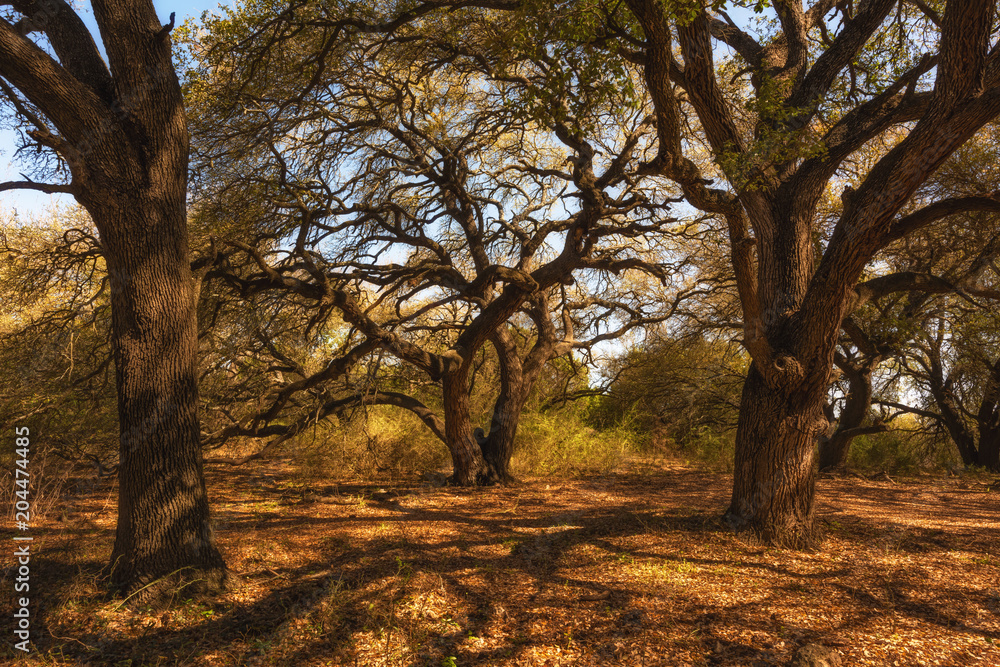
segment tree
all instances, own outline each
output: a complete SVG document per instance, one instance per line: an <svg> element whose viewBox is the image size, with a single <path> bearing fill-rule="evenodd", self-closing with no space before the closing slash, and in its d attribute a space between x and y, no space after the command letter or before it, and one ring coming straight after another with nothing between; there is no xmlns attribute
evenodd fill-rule
<svg viewBox="0 0 1000 667"><path fill-rule="evenodd" d="M836 432L827 440L821 440L820 469L835 467L843 463L853 436L888 429L884 419L869 420L873 398L872 373L882 360L893 360L896 379L902 373L912 385L910 394L919 389L924 400L916 405L903 405L900 397L877 396L880 406L913 412L951 432L967 464L979 462L978 431L990 443L989 391L980 393L990 382L989 360L993 354L988 335L989 312L1000 293L996 290L995 263L1000 250L1000 236L995 212L974 212L951 215L910 234L885 248L875 260L888 267L889 274L869 279L857 286L858 304L843 325L845 335L834 359L849 384L845 405L838 418ZM997 180L997 125L990 123L977 134L975 140L961 147L922 185L907 208L912 211L942 199L968 197L991 189ZM968 420L961 417L964 402L978 403L977 413L981 408L983 416ZM947 330L946 338L938 340L938 333Z"/></svg>
<svg viewBox="0 0 1000 667"><path fill-rule="evenodd" d="M822 434L819 439L819 470L829 471L842 466L847 459L851 443L857 436L886 431L887 425L881 420L870 420L873 397L873 372L887 355L886 349L875 343L850 317L845 322L846 335L835 355L835 363L843 374L846 386L843 392L844 405L835 418L832 404L826 405L826 416L831 423L835 422L836 426L830 434Z"/></svg>
<svg viewBox="0 0 1000 667"><path fill-rule="evenodd" d="M516 76L494 53L475 46L483 33L464 26L462 14L401 37L335 40L339 23L268 17L213 22L200 78L192 82L193 96L209 106L200 165L206 186L218 193L202 214L232 218L234 199L268 202L258 208L243 209L238 228L258 230L254 236L226 237L228 268L213 269L208 278L228 281L242 296L279 292L314 304L317 323L333 311L353 328L358 342L320 372L278 391L278 400L250 424L226 429L228 435L274 435L300 425L273 424L294 391L323 387L373 351L388 353L441 385L444 420L415 398L390 391L332 398L312 412L320 417L353 402L380 402L412 410L446 443L453 457L455 483L467 485L505 480L518 417L538 372L549 359L576 345L571 316L550 323L549 303L563 302L556 310L571 309L558 290L573 282L610 284L609 274L645 273L665 281L668 270L648 249L661 248L673 222L663 214L671 203L652 180L635 174L652 131L629 93L585 103L569 78L553 90L553 69L544 52L518 63ZM469 389L471 367L480 349L491 342L500 356L500 389L490 429L477 434L470 416ZM521 310L536 324L534 347L521 360L504 327ZM300 50L275 49L273 24L292 20ZM519 102L544 93L548 116L531 116ZM327 43L337 52L316 60L315 55ZM644 305L632 311L631 320L648 318ZM473 17L476 28L492 30L482 17ZM224 48L238 42L243 50Z"/></svg>
<svg viewBox="0 0 1000 667"><path fill-rule="evenodd" d="M111 331L116 377L120 438L118 525L109 570L111 583L128 595L167 575L178 573L211 588L227 581L227 570L213 535L203 471L198 417L196 287L189 263L186 208L188 153L188 136L180 87L171 59L170 25L161 25L150 0L94 1L92 5L107 57L107 64L77 13L63 0L12 0L13 14L0 21L0 89L23 125L27 142L46 151L70 178L64 183L12 182L0 185L0 190L23 188L72 194L87 211L97 227L110 281Z"/></svg>
<svg viewBox="0 0 1000 667"><path fill-rule="evenodd" d="M561 356L573 353L587 356L591 367L595 366L591 357L594 348L609 341L619 341L634 331L653 327L672 317L681 303L697 289L677 291L670 302L661 291L649 288L654 280L640 281L630 289L616 276L614 280L598 280L598 284L588 284L583 280L575 282L577 295L569 295L566 288L560 288L559 306L549 305L555 300L543 293L533 295L526 305L525 312L532 323L530 347L522 354L512 333L513 326L501 327L491 339L498 358L499 372L497 397L488 433L477 430L476 435L485 459L504 481L510 480L509 465L514 449L518 423L533 390L543 375L546 364ZM552 397L557 400L569 399L565 391ZM582 394L597 395L589 386ZM568 374L567 381L576 379L576 372Z"/></svg>
<svg viewBox="0 0 1000 667"><path fill-rule="evenodd" d="M963 462L997 471L1000 467L1000 357L997 334L999 324L995 312L998 298L996 260L1000 252L1000 240L995 217L979 214L954 230L929 228L915 239L916 243L898 254L909 261L915 276L922 276L926 292L911 295L886 311L890 316L885 318L907 332L908 342L891 349L907 378L921 391L923 400L915 405L885 400L879 401L882 405L915 414L937 426L951 437Z"/></svg>
<svg viewBox="0 0 1000 667"><path fill-rule="evenodd" d="M998 351L997 328L1000 323L991 311L970 312L958 307L953 314L939 316L927 322L931 330L922 333L918 348L923 354L916 354L908 368L912 375L929 393L932 400L921 408L905 408L937 423L948 433L955 445L964 464L983 467L994 472L1000 472L1000 355Z"/></svg>
<svg viewBox="0 0 1000 667"><path fill-rule="evenodd" d="M742 304L743 343L753 359L741 398L732 500L725 519L730 526L770 543L802 547L814 541L815 442L829 423L823 411L842 323L858 304L857 283L877 251L938 218L963 210L998 210L1000 203L992 193L940 200L900 215L919 185L1000 110L1000 53L991 46L996 7L987 0L952 0L940 15L933 8L886 0L866 0L855 5L822 0L807 8L795 0L775 2L776 33L765 41L738 27L719 7L665 5L654 0L629 0L628 5L644 36L637 41L624 18L609 24L626 43L638 44L629 57L642 66L656 114L660 153L647 169L676 180L693 206L725 216L730 234L730 251ZM842 188L842 209L826 242L818 243L817 206L848 157L879 140L886 147L855 188ZM729 188L712 188L706 175L685 154L684 130L687 114L696 119L717 165ZM724 80L716 64L713 41L729 46L740 58ZM908 41L910 30L935 36L932 40Z"/></svg>

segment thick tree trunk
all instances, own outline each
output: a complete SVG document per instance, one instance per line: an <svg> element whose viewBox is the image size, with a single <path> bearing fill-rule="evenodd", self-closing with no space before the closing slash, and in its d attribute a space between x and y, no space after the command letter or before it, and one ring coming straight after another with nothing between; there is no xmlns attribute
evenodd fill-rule
<svg viewBox="0 0 1000 667"><path fill-rule="evenodd" d="M116 367L120 426L119 519L109 569L111 584L128 595L140 590L154 592L153 581L171 584L174 578L196 583L196 589L211 590L225 584L229 574L214 539L203 472L198 413L196 303L188 258L184 189L169 199L150 196L103 202L89 207L102 234L110 277L112 309L112 338Z"/></svg>
<svg viewBox="0 0 1000 667"><path fill-rule="evenodd" d="M754 363L751 367L743 388L737 434L733 493L731 504L724 518L733 529L749 533L763 543L795 548L807 548L815 543L814 506L816 465L815 456L817 431L827 422L823 414L823 396L808 398L791 391L778 391L768 386Z"/></svg>
<svg viewBox="0 0 1000 667"><path fill-rule="evenodd" d="M489 468L484 460L479 444L474 437L471 420L469 398L469 365L466 361L458 371L445 375L442 379L444 406L446 443L452 456L453 468L452 483L459 486L471 486L493 483L497 481L491 477Z"/></svg>
<svg viewBox="0 0 1000 667"><path fill-rule="evenodd" d="M851 445L856 435L846 432L838 426L837 430L830 437L826 439L821 438L819 449L819 469L822 471L830 471L842 467L846 461Z"/></svg>
<svg viewBox="0 0 1000 667"><path fill-rule="evenodd" d="M483 456L489 469L489 477L502 484L508 484L516 481L510 470L510 463L513 455L517 429L520 415L520 411L511 409L500 412L494 414L490 432L479 441Z"/></svg>
<svg viewBox="0 0 1000 667"><path fill-rule="evenodd" d="M993 472L1000 472L1000 359L990 365L990 376L984 387L984 392L976 418L978 424L979 438L978 456L980 465Z"/></svg>
<svg viewBox="0 0 1000 667"><path fill-rule="evenodd" d="M0 75L24 94L45 118L32 117L34 139L61 155L73 176L69 189L91 215L99 231L110 280L112 313L112 342L116 367L120 426L119 513L115 544L109 566L111 582L127 593L155 591L154 581L167 583L176 576L207 589L226 580L226 568L212 537L199 442L195 297L188 255L186 197L189 142L181 89L172 62L171 27L162 25L150 0L93 0L90 4L100 30L103 54L68 3L14 2L30 30L16 30L8 21L0 22ZM45 32L44 51L26 37L33 31Z"/></svg>
<svg viewBox="0 0 1000 667"><path fill-rule="evenodd" d="M502 327L490 338L498 356L500 375L500 388L494 407L489 434L476 438L479 442L492 477L502 483L516 482L510 472L510 464L513 454L519 421L534 385L547 362L571 348L556 345L557 333L549 320L548 302L544 295L535 296L533 317L538 327L538 337L524 360L519 356L517 346L509 331ZM572 333L567 324L564 336L570 338Z"/></svg>

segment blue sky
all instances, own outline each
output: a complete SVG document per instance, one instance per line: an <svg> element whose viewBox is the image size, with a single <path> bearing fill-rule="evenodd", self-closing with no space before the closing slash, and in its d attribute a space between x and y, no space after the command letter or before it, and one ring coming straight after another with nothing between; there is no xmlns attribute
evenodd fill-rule
<svg viewBox="0 0 1000 667"><path fill-rule="evenodd" d="M64 195L53 196L27 191L13 191L0 194L0 217L5 218L15 208L20 216L42 216L55 204L70 204L71 198ZM162 23L167 23L171 12L176 13L176 24L178 25L188 18L200 16L203 11L215 11L220 4L229 5L227 0L153 0ZM0 182L11 180L23 180L19 174L24 168L14 157L16 135L13 131L4 129L0 133ZM94 35L99 35L88 2L83 4L81 15Z"/></svg>

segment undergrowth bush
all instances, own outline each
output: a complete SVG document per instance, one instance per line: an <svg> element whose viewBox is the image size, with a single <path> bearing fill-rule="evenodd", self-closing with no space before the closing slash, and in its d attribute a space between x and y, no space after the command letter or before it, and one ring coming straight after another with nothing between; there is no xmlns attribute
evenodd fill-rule
<svg viewBox="0 0 1000 667"><path fill-rule="evenodd" d="M951 443L924 432L888 431L883 433L859 436L852 441L847 460L847 466L856 470L873 471L915 472L919 470L940 470L961 464Z"/></svg>
<svg viewBox="0 0 1000 667"><path fill-rule="evenodd" d="M735 430L722 431L707 427L703 427L697 433L678 444L674 455L688 462L696 462L701 463L713 469L722 470L729 472L733 471L735 452Z"/></svg>
<svg viewBox="0 0 1000 667"><path fill-rule="evenodd" d="M284 447L283 452L294 459L304 477L315 479L347 475L369 477L379 474L408 474L431 470L450 470L451 460L447 448L419 419L405 410L377 407L342 423L323 422L304 432ZM599 429L589 426L584 418L587 406L581 405L543 412L528 410L521 417L512 465L514 475L543 476L608 471L619 466L638 449L638 438L631 424L623 423Z"/></svg>
<svg viewBox="0 0 1000 667"><path fill-rule="evenodd" d="M638 438L631 424L625 421L610 425L598 430L588 425L585 418L587 405L571 405L559 409L543 412L529 411L522 415L512 465L515 474L540 476L566 474L588 471L606 472L620 466L628 456L638 450Z"/></svg>
<svg viewBox="0 0 1000 667"><path fill-rule="evenodd" d="M607 393L596 401L589 415L590 423L602 430L609 424L629 422L643 455L704 464L716 469L732 470L735 428L742 385L748 361L739 346L729 341L701 336L674 337L666 331L624 353L611 364L609 371L615 378Z"/></svg>
<svg viewBox="0 0 1000 667"><path fill-rule="evenodd" d="M18 479L23 481L26 477L16 475L18 457L14 448L5 448L0 460L0 500L7 515L7 525L15 525L16 501L27 500L30 504L29 523L39 520L47 516L52 509L58 508L63 490L75 466L63 459L43 439L35 439L28 448L27 479L29 480L27 489L17 484ZM27 498L17 492L28 490Z"/></svg>
<svg viewBox="0 0 1000 667"><path fill-rule="evenodd" d="M438 469L449 464L450 458L447 448L417 417L408 411L379 406L354 413L351 419L325 421L299 435L286 450L293 456L304 475L313 478L350 475L369 477L381 473L404 473Z"/></svg>

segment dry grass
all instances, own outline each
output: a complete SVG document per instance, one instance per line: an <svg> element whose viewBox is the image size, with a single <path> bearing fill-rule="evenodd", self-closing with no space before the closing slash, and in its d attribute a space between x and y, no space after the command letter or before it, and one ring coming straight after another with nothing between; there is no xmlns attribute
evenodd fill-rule
<svg viewBox="0 0 1000 667"><path fill-rule="evenodd" d="M111 549L115 516L114 488L81 481L66 486L61 510L36 527L32 576L36 663L115 665L427 665L784 665L797 645L814 641L838 647L848 665L1000 665L1000 494L971 479L868 480L840 478L820 480L820 514L829 534L820 550L810 553L754 548L723 530L717 520L729 496L729 478L680 466L632 465L631 472L568 480L528 480L513 488L477 490L423 487L413 481L305 483L288 465L273 463L250 469L211 471L210 480L221 545L232 568L243 576L243 586L216 601L187 600L181 590L171 608L128 610L101 598L95 577ZM8 569L2 588L12 589ZM14 656L7 641L2 656Z"/></svg>

